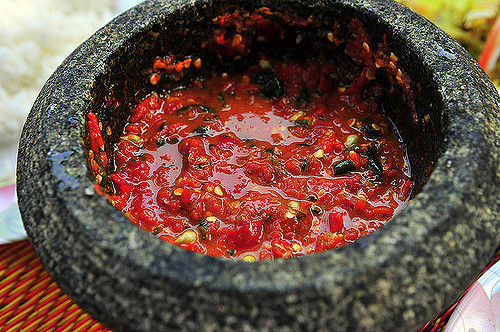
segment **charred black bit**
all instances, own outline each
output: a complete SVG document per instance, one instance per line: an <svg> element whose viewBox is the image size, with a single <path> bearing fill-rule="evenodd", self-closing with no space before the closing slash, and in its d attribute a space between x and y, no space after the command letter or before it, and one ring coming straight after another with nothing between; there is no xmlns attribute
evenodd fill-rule
<svg viewBox="0 0 500 332"><path fill-rule="evenodd" d="M113 114L115 109L113 103L111 102L104 105L103 108L102 114L100 114L100 119L103 121L110 121Z"/></svg>
<svg viewBox="0 0 500 332"><path fill-rule="evenodd" d="M356 170L356 168L352 160L348 159L343 159L333 165L334 173L335 175L339 175L348 173Z"/></svg>
<svg viewBox="0 0 500 332"><path fill-rule="evenodd" d="M167 139L166 142L166 143L171 144L177 144L179 141L180 140L176 137L171 137Z"/></svg>
<svg viewBox="0 0 500 332"><path fill-rule="evenodd" d="M299 211L298 213L297 211L296 218L299 220L303 219L307 217L307 214L303 212Z"/></svg>
<svg viewBox="0 0 500 332"><path fill-rule="evenodd" d="M262 150L266 153L273 154L274 156L275 152L274 148L265 148Z"/></svg>
<svg viewBox="0 0 500 332"><path fill-rule="evenodd" d="M203 169L207 167L213 165L210 163L203 164L199 163L196 165L198 169Z"/></svg>
<svg viewBox="0 0 500 332"><path fill-rule="evenodd" d="M165 145L166 141L164 139L158 138L160 139L156 139L156 143L158 147L160 147L164 145Z"/></svg>
<svg viewBox="0 0 500 332"><path fill-rule="evenodd" d="M191 104L186 106L179 108L181 109L176 110L176 112L181 112L189 109L196 108L200 109L201 111L206 112L210 114L215 114L216 112L216 110L208 106L200 104Z"/></svg>
<svg viewBox="0 0 500 332"><path fill-rule="evenodd" d="M357 152L361 150L362 148L361 146L357 145L353 145L351 146L344 151L352 151Z"/></svg>
<svg viewBox="0 0 500 332"><path fill-rule="evenodd" d="M310 209L312 213L318 215L322 213L323 211L320 206L313 205Z"/></svg>
<svg viewBox="0 0 500 332"><path fill-rule="evenodd" d="M284 87L282 82L276 76L271 70L267 69L263 69L254 74L253 81L259 85L259 90L265 97L272 98L277 98L281 97L284 93Z"/></svg>
<svg viewBox="0 0 500 332"><path fill-rule="evenodd" d="M380 185L383 183L383 179L381 175L376 175L371 181L373 184Z"/></svg>
<svg viewBox="0 0 500 332"><path fill-rule="evenodd" d="M371 121L366 121L361 128L367 138L376 140L376 139L380 138L381 134L381 129L378 125Z"/></svg>
<svg viewBox="0 0 500 332"><path fill-rule="evenodd" d="M223 92L218 92L218 98L217 96L218 101L219 101L225 104L225 99L222 93Z"/></svg>
<svg viewBox="0 0 500 332"><path fill-rule="evenodd" d="M307 199L308 201L312 202L316 202L318 199L317 195L313 194L312 194L308 196Z"/></svg>
<svg viewBox="0 0 500 332"><path fill-rule="evenodd" d="M310 164L309 159L306 159L301 165L301 169L302 171L306 171L308 168Z"/></svg>
<svg viewBox="0 0 500 332"><path fill-rule="evenodd" d="M315 142L316 141L308 142L307 141L302 143L298 143L295 145L299 146L308 147L312 146Z"/></svg>
<svg viewBox="0 0 500 332"><path fill-rule="evenodd" d="M211 226L211 224L208 220L204 219L201 221L200 221L197 227L199 232L202 239L205 239L207 235L210 230Z"/></svg>
<svg viewBox="0 0 500 332"><path fill-rule="evenodd" d="M152 230L151 234L156 236L157 235L161 232L161 227L156 227Z"/></svg>
<svg viewBox="0 0 500 332"><path fill-rule="evenodd" d="M368 158L367 166L375 175L379 175L383 173L383 169L379 161L375 151L370 147L368 146L366 149L366 154Z"/></svg>
<svg viewBox="0 0 500 332"><path fill-rule="evenodd" d="M236 252L236 250L234 249L228 249L227 252L229 256L233 256Z"/></svg>
<svg viewBox="0 0 500 332"><path fill-rule="evenodd" d="M262 69L258 71L257 71L252 78L252 82L259 84L263 84L277 76L269 69Z"/></svg>
<svg viewBox="0 0 500 332"><path fill-rule="evenodd" d="M308 89L304 86L303 86L298 95L295 101L297 107L300 108L305 107L309 104L310 100L310 93Z"/></svg>
<svg viewBox="0 0 500 332"><path fill-rule="evenodd" d="M146 156L144 154L140 154L140 155L133 157L130 161L134 162L135 161L142 161L146 160Z"/></svg>

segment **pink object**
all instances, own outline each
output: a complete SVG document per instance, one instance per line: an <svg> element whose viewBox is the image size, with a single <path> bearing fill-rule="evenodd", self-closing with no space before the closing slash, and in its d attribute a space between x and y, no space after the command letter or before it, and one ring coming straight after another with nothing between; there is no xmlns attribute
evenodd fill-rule
<svg viewBox="0 0 500 332"><path fill-rule="evenodd" d="M0 188L0 212L4 211L11 204L16 202L15 185L16 184L11 184Z"/></svg>
<svg viewBox="0 0 500 332"><path fill-rule="evenodd" d="M444 332L491 332L500 331L500 260L489 269L474 283L455 309L446 326Z"/></svg>

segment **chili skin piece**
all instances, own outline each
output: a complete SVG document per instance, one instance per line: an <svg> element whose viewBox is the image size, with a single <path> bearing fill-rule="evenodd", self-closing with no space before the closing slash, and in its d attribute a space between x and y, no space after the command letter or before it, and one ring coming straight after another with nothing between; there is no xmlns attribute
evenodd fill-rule
<svg viewBox="0 0 500 332"><path fill-rule="evenodd" d="M376 107L358 107L366 101L354 100L351 88L348 98L327 79L335 69L334 64L317 61L305 63L263 61L243 74L193 82L190 87L177 90L165 99L153 92L135 108L115 149L116 170L108 175L111 189L106 195L116 208L126 213L132 222L159 237L189 250L211 255L248 261L294 257L340 247L376 230L387 222L407 204L411 188L410 172L405 149L390 121L382 115ZM88 115L92 122L90 137L100 137L93 115Z"/></svg>

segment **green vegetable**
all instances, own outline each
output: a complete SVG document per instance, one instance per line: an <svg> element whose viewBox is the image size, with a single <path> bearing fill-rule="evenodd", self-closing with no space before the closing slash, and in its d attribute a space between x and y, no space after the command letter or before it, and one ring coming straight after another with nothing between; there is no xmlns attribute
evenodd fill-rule
<svg viewBox="0 0 500 332"><path fill-rule="evenodd" d="M204 125L200 125L195 129L193 130L193 134L194 133L202 135L208 135L211 131L212 130L208 127Z"/></svg>
<svg viewBox="0 0 500 332"><path fill-rule="evenodd" d="M368 147L367 146L366 153L368 160L367 165L370 170L376 175L378 175L382 174L383 170L383 169L374 150L372 148Z"/></svg>
<svg viewBox="0 0 500 332"><path fill-rule="evenodd" d="M168 143L169 144L177 144L179 141L180 140L176 137L169 137L171 138L163 139L161 138L156 140L156 144L159 146L162 146Z"/></svg>
<svg viewBox="0 0 500 332"><path fill-rule="evenodd" d="M334 173L335 175L339 175L348 173L357 169L351 159L343 159L333 165Z"/></svg>
<svg viewBox="0 0 500 332"><path fill-rule="evenodd" d="M311 120L306 118L302 118L304 119L298 119L294 121L294 124L298 125L304 128L310 127L312 124Z"/></svg>
<svg viewBox="0 0 500 332"><path fill-rule="evenodd" d="M250 147L255 147L256 145L254 140L253 139L249 139L247 138L243 140L248 144L249 144Z"/></svg>
<svg viewBox="0 0 500 332"><path fill-rule="evenodd" d="M359 138L359 136L355 134L351 134L353 135L349 135L346 140L346 145L349 147L353 146L354 144L358 142Z"/></svg>

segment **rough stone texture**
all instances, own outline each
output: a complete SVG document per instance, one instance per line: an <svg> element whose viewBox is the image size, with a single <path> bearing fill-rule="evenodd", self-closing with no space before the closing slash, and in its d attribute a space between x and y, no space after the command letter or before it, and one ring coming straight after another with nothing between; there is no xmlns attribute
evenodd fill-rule
<svg viewBox="0 0 500 332"><path fill-rule="evenodd" d="M93 99L93 85L98 78L109 74L108 67L119 64L123 54L133 50L142 33L152 26L164 25L173 31L184 24L196 24L205 13L215 13L223 1L150 1L142 4L116 19L78 48L58 69L43 88L30 114L21 139L18 168L18 193L20 210L30 239L44 265L65 292L97 319L117 330L274 330L415 330L455 300L485 266L500 242L500 208L498 191L500 180L499 97L488 78L469 54L446 34L421 17L396 3L385 1L231 1L256 8L265 5L276 8L299 8L305 12L361 17L370 34L380 37L385 32L396 54L412 77L419 82L431 113L431 122L419 135L437 137L441 152L427 182L403 213L374 234L342 249L296 259L252 263L236 262L189 252L164 242L137 228L103 198L95 193L87 166L83 141L86 114Z"/></svg>

